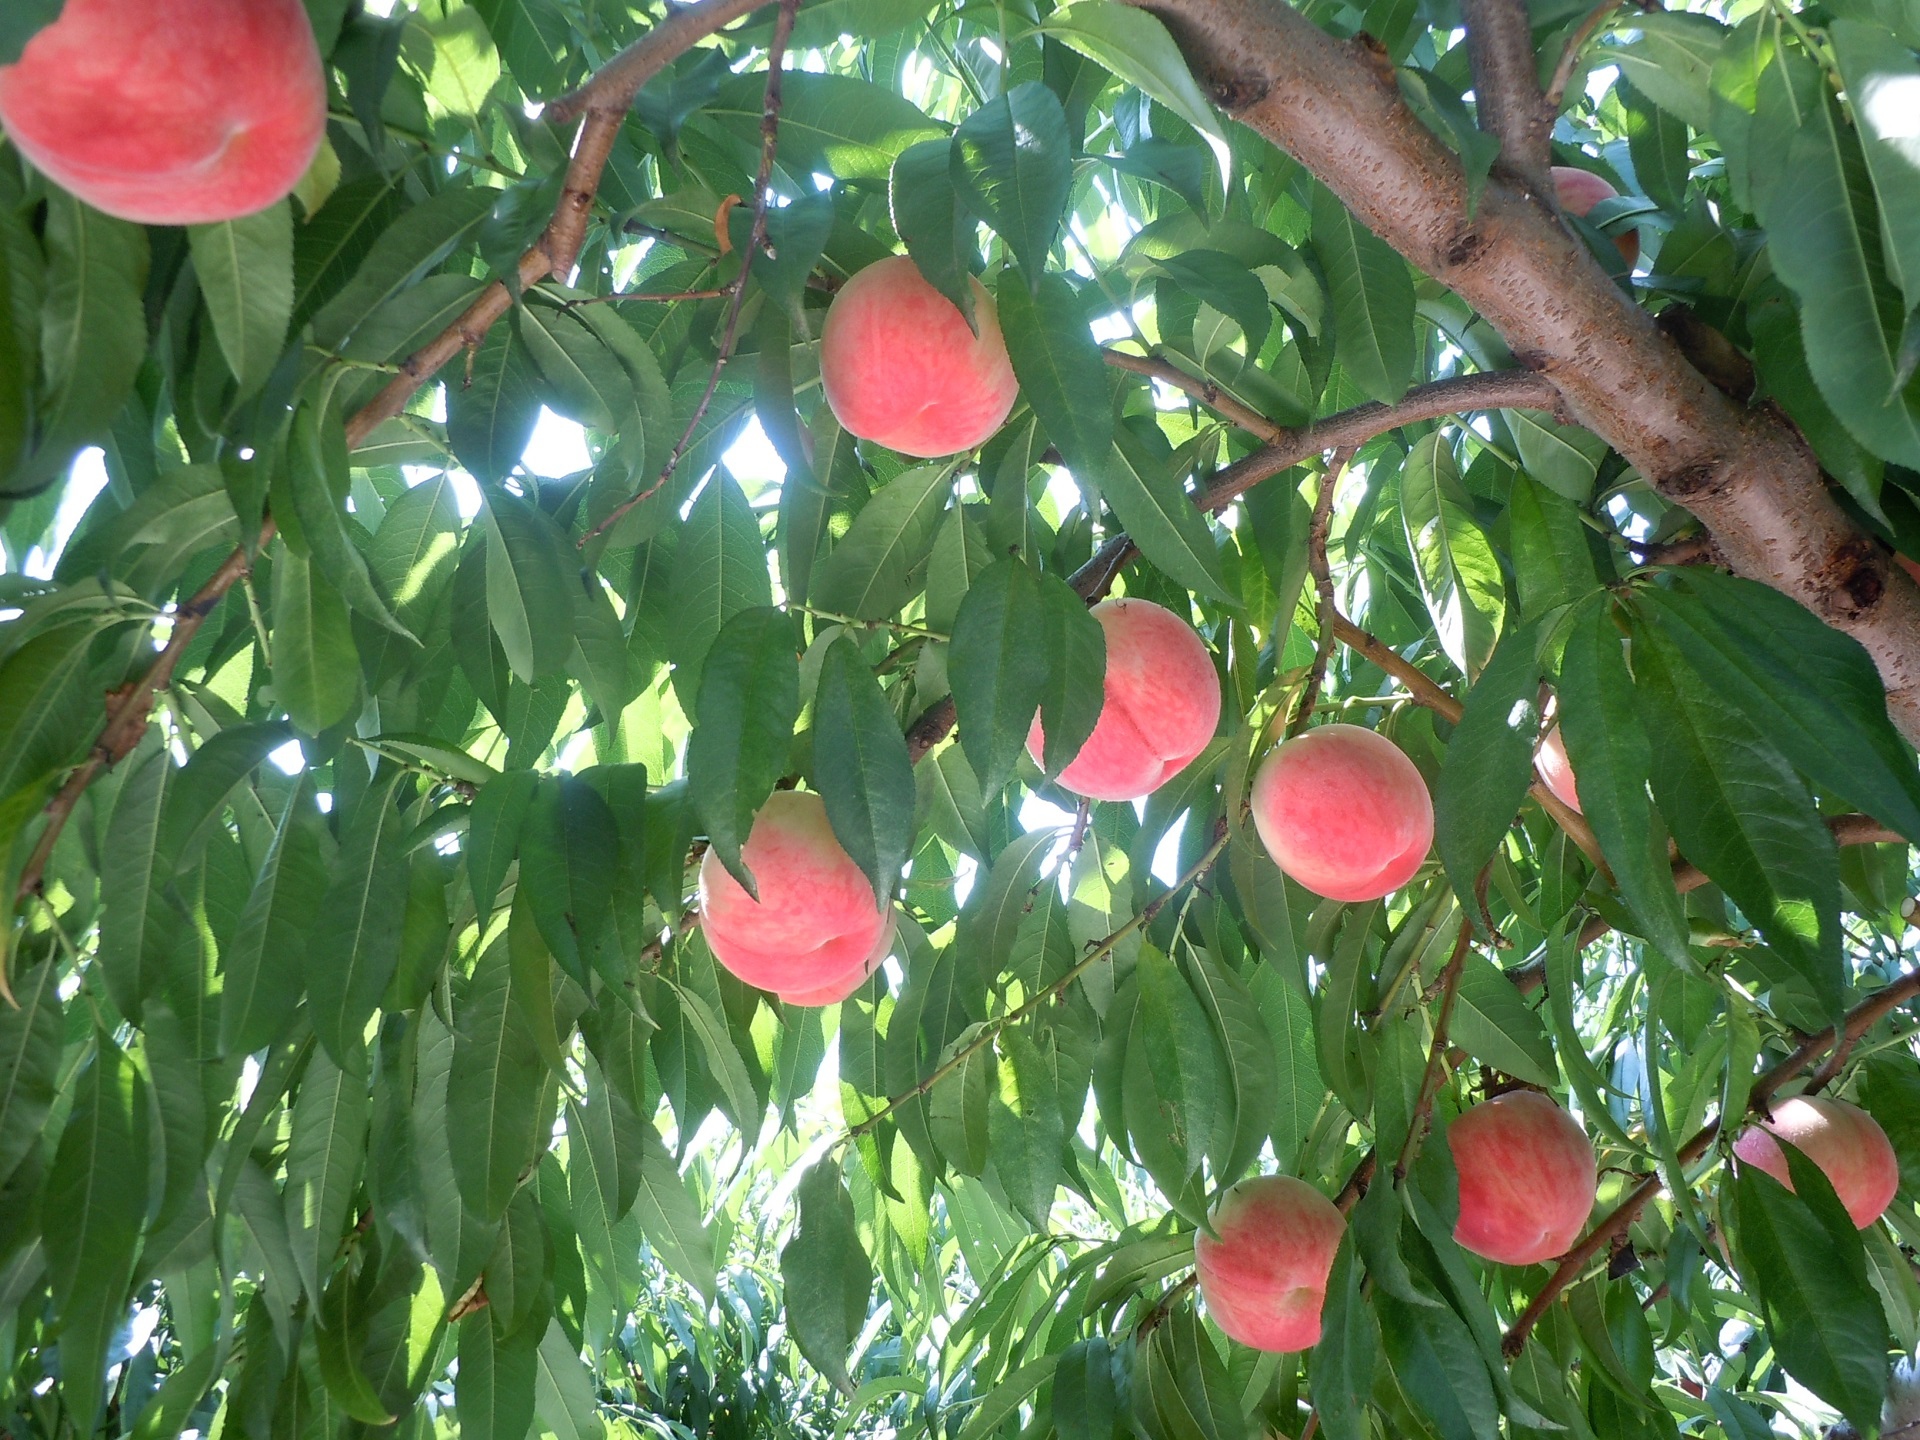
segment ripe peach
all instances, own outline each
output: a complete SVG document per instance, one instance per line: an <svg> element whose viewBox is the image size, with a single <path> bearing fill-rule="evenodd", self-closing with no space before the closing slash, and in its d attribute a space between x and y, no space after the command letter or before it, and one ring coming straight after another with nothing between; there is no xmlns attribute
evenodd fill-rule
<svg viewBox="0 0 1920 1440"><path fill-rule="evenodd" d="M970 450L999 430L1019 393L991 297L978 280L972 280L977 336L957 307L924 278L908 256L892 256L865 267L843 285L831 304L821 335L820 362L823 392L833 412L847 432L915 457L937 457Z"/></svg>
<svg viewBox="0 0 1920 1440"><path fill-rule="evenodd" d="M1920 563L1903 554L1896 552L1893 557L1900 567L1916 582L1920 582Z"/></svg>
<svg viewBox="0 0 1920 1440"><path fill-rule="evenodd" d="M1339 1210L1316 1189L1291 1175L1250 1176L1227 1189L1211 1215L1217 1240L1202 1231L1194 1236L1198 1287L1213 1319L1230 1338L1255 1349L1277 1352L1307 1351L1319 1341L1327 1282L1346 1223Z"/></svg>
<svg viewBox="0 0 1920 1440"><path fill-rule="evenodd" d="M302 0L67 0L59 19L34 35L16 64L0 69L0 121L15 144L49 178L101 211L146 224L213 223L258 211L291 192L318 151L326 121L326 82L315 38Z"/></svg>
<svg viewBox="0 0 1920 1440"><path fill-rule="evenodd" d="M1191 626L1161 605L1134 598L1117 598L1097 604L1091 612L1105 632L1107 651L1103 706L1093 732L1057 778L1064 788L1094 800L1131 800L1147 796L1192 762L1214 736L1221 708L1221 685L1205 646ZM1036 763L1042 763L1044 740L1040 717L1034 717L1027 748Z"/></svg>
<svg viewBox="0 0 1920 1440"><path fill-rule="evenodd" d="M1433 839L1435 817L1425 781L1411 761L1387 738L1365 728L1339 723L1316 727L1283 744L1263 763L1253 782L1251 800L1255 826L1271 857L1282 870L1311 891L1335 900L1360 901L1378 898L1405 884L1423 863Z"/></svg>
<svg viewBox="0 0 1920 1440"><path fill-rule="evenodd" d="M1604 178L1592 172L1573 167L1553 166L1551 172L1560 206L1570 214L1584 217L1600 202L1617 197L1619 192ZM1636 264L1640 249L1637 228L1611 236L1629 270Z"/></svg>
<svg viewBox="0 0 1920 1440"><path fill-rule="evenodd" d="M1545 1095L1530 1091L1510 1091L1469 1109L1450 1125L1448 1137L1459 1178L1460 1213L1453 1236L1462 1247L1498 1263L1521 1265L1538 1263L1565 1253L1579 1237L1593 1208L1598 1181L1595 1157L1585 1133L1571 1115Z"/></svg>
<svg viewBox="0 0 1920 1440"><path fill-rule="evenodd" d="M716 959L741 980L799 1006L826 1005L845 998L876 969L890 948L894 929L892 910L877 901L870 881L835 838L821 797L808 792L776 791L755 817L742 856L760 894L757 902L709 849L700 866L698 893L701 928Z"/></svg>
<svg viewBox="0 0 1920 1440"><path fill-rule="evenodd" d="M1536 768L1541 780L1552 794L1569 808L1577 812L1581 811L1576 778L1571 766L1560 727L1556 723L1547 733L1540 746L1536 756Z"/></svg>
<svg viewBox="0 0 1920 1440"><path fill-rule="evenodd" d="M1855 1225L1863 1230L1881 1216L1895 1195L1900 1179L1897 1158L1883 1129L1869 1113L1849 1103L1819 1096L1795 1096L1773 1104L1770 1119L1744 1129L1733 1148L1738 1162L1753 1165L1792 1190L1789 1166L1776 1136L1801 1150L1826 1176Z"/></svg>

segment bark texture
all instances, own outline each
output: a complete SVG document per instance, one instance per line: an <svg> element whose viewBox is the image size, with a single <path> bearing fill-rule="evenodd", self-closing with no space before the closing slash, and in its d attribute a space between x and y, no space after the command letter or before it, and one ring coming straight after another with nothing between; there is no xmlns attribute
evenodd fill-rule
<svg viewBox="0 0 1920 1440"><path fill-rule="evenodd" d="M1402 101L1388 60L1364 37L1338 41L1280 0L1127 0L1162 18L1220 108L1288 152L1343 200L1360 220L1422 270L1453 289L1496 327L1520 362L1550 379L1574 416L1617 449L1669 500L1688 509L1708 525L1735 571L1783 592L1866 647L1885 683L1890 714L1909 740L1920 741L1920 590L1893 566L1887 552L1833 503L1811 452L1797 432L1769 410L1744 408L1707 382L1645 312L1611 283L1597 262L1546 205L1496 173L1471 220L1459 161Z"/></svg>

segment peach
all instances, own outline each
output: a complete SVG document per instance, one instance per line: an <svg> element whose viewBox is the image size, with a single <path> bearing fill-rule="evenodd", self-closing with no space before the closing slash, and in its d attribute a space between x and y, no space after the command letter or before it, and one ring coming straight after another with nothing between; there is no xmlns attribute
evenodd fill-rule
<svg viewBox="0 0 1920 1440"><path fill-rule="evenodd" d="M1460 1211L1453 1238L1465 1249L1501 1264L1530 1265L1562 1255L1580 1237L1593 1206L1598 1185L1595 1156L1585 1133L1571 1115L1546 1095L1530 1091L1510 1091L1470 1108L1450 1125L1448 1137L1459 1178Z"/></svg>
<svg viewBox="0 0 1920 1440"><path fill-rule="evenodd" d="M1195 1259L1199 1290L1213 1319L1230 1338L1252 1348L1276 1353L1310 1350L1320 1339L1326 1285L1346 1223L1339 1210L1317 1190L1291 1175L1248 1177L1229 1188L1218 1201L1211 1219L1218 1239L1196 1232Z"/></svg>
<svg viewBox="0 0 1920 1440"><path fill-rule="evenodd" d="M253 213L286 196L300 180L318 151L326 121L326 82L315 38L302 0L68 0L58 19L34 35L16 64L0 69L0 124L28 159L49 178L98 210L150 225L209 223Z"/></svg>
<svg viewBox="0 0 1920 1440"><path fill-rule="evenodd" d="M1215 735L1221 708L1221 685L1205 645L1191 626L1162 605L1132 597L1100 602L1091 612L1105 632L1107 651L1103 706L1093 732L1057 778L1064 788L1091 799L1113 801L1138 799L1152 793L1195 759ZM1043 764L1044 739L1040 717L1035 716L1026 745L1034 761Z"/></svg>
<svg viewBox="0 0 1920 1440"><path fill-rule="evenodd" d="M878 968L891 946L894 930L892 910L879 904L870 881L835 838L821 797L807 792L781 791L771 795L754 820L742 854L760 897L756 901L709 849L700 866L698 892L701 928L717 961L743 981L796 1005L819 1007L845 998Z"/></svg>
<svg viewBox="0 0 1920 1440"><path fill-rule="evenodd" d="M1576 779L1569 760L1560 726L1556 725L1550 728L1540 746L1536 756L1536 768L1541 780L1552 795L1573 811L1581 812Z"/></svg>
<svg viewBox="0 0 1920 1440"><path fill-rule="evenodd" d="M1601 176L1576 167L1552 166L1551 172L1560 206L1572 215L1584 217L1600 202L1617 197L1619 192ZM1640 249L1637 228L1611 236L1629 270L1636 264Z"/></svg>
<svg viewBox="0 0 1920 1440"><path fill-rule="evenodd" d="M1376 899L1405 884L1422 865L1433 839L1434 818L1430 794L1417 768L1389 739L1365 728L1337 723L1314 728L1281 745L1260 767L1252 786L1251 803L1256 829L1276 865L1306 888L1325 897L1348 902Z"/></svg>
<svg viewBox="0 0 1920 1440"><path fill-rule="evenodd" d="M1900 567L1916 582L1920 584L1920 563L1903 554L1896 552L1893 557Z"/></svg>
<svg viewBox="0 0 1920 1440"><path fill-rule="evenodd" d="M821 334L820 365L824 396L841 425L851 434L915 457L939 457L973 449L1001 428L1019 392L991 297L977 279L972 279L977 336L957 307L924 278L908 256L893 256L866 266L843 285L831 303Z"/></svg>
<svg viewBox="0 0 1920 1440"><path fill-rule="evenodd" d="M1878 1219L1892 1201L1900 1182L1898 1162L1886 1133L1868 1112L1846 1102L1818 1096L1794 1096L1772 1105L1771 1118L1744 1130L1733 1145L1738 1162L1753 1165L1792 1190L1788 1161L1775 1136L1789 1142L1820 1168L1856 1226L1863 1229Z"/></svg>

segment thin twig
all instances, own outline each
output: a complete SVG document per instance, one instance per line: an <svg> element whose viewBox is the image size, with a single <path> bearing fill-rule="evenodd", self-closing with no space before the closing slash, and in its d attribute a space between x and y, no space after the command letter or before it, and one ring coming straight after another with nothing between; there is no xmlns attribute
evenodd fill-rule
<svg viewBox="0 0 1920 1440"><path fill-rule="evenodd" d="M592 304L627 302L646 303L676 303L724 298L734 293L731 286L673 292L615 292L602 295L577 296L563 302L561 309L571 309Z"/></svg>
<svg viewBox="0 0 1920 1440"><path fill-rule="evenodd" d="M1155 356L1139 356L1112 348L1105 348L1102 355L1109 366L1158 380L1189 395L1203 405L1214 410L1240 428L1270 443L1282 442L1290 432L1220 389L1215 383L1192 375L1162 358Z"/></svg>
<svg viewBox="0 0 1920 1440"><path fill-rule="evenodd" d="M1148 902L1139 913L1095 945L1061 977L997 1020L988 1022L974 1039L962 1046L914 1086L890 1099L870 1116L848 1129L844 1138L850 1140L867 1133L904 1104L931 1091L977 1053L993 1043L998 1034L1056 1000L1084 973L1109 956L1125 939L1148 926L1172 898L1200 880L1224 852L1230 835L1224 816L1215 823L1213 840L1192 867L1177 879L1170 888Z"/></svg>
<svg viewBox="0 0 1920 1440"><path fill-rule="evenodd" d="M1317 704L1335 642L1333 618L1336 613L1334 587L1327 552L1332 513L1337 489L1356 451L1352 445L1337 450L1323 472L1311 518L1308 539L1308 569L1316 585L1318 635L1314 659L1302 689L1297 707L1284 732L1290 738L1302 734Z"/></svg>
<svg viewBox="0 0 1920 1440"><path fill-rule="evenodd" d="M1545 94L1545 99L1553 114L1557 115L1581 52L1619 5L1621 0L1602 0L1583 19L1566 43Z"/></svg>
<svg viewBox="0 0 1920 1440"><path fill-rule="evenodd" d="M1452 953L1439 979L1440 1007L1434 1023L1434 1033L1410 1125L1393 1170L1395 1185L1402 1183L1419 1150L1444 1071L1450 1025L1472 933L1472 919L1463 917Z"/></svg>
<svg viewBox="0 0 1920 1440"><path fill-rule="evenodd" d="M577 542L581 548L619 523L630 512L659 492L671 480L708 410L737 342L739 322L752 265L766 244L767 212L782 99L784 59L800 0L779 0L779 9L768 51L768 76L765 88L761 126L762 144L755 189L753 217L748 242L741 256L741 267L729 286L731 297L718 350L705 387L683 431L654 482L615 507Z"/></svg>
<svg viewBox="0 0 1920 1440"><path fill-rule="evenodd" d="M1592 1258L1608 1248L1616 1236L1624 1234L1646 1204L1662 1189L1658 1172L1642 1178L1630 1193L1561 1259L1554 1272L1507 1333L1502 1346L1508 1357L1516 1356L1547 1309L1578 1278ZM1756 1079L1749 1094L1748 1113L1761 1113L1778 1090L1836 1044L1851 1044L1887 1014L1920 994L1920 969L1910 971L1851 1009L1840 1028L1830 1026L1805 1040L1796 1050ZM1683 1167L1704 1155L1720 1134L1721 1118L1715 1118L1695 1133L1680 1149L1677 1156Z"/></svg>
<svg viewBox="0 0 1920 1440"><path fill-rule="evenodd" d="M1558 392L1545 377L1523 369L1453 377L1413 388L1394 406L1372 402L1346 410L1302 429L1290 431L1246 457L1217 471L1192 502L1205 513L1219 512L1256 485L1313 456L1350 445L1358 445L1406 424L1470 411L1508 408L1557 409L1561 404ZM1103 597L1122 567L1138 552L1129 537L1122 535L1109 539L1093 557L1070 577L1069 584L1090 602Z"/></svg>
<svg viewBox="0 0 1920 1440"><path fill-rule="evenodd" d="M1334 1199L1335 1206L1344 1214L1350 1213L1364 1195L1372 1182L1377 1166L1377 1152L1369 1147Z"/></svg>

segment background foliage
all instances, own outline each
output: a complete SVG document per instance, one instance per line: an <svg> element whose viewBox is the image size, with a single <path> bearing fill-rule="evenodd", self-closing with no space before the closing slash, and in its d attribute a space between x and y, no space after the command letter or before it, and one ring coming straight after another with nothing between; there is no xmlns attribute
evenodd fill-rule
<svg viewBox="0 0 1920 1440"><path fill-rule="evenodd" d="M615 142L574 275L537 283L405 410L350 447L344 423L548 224L572 140L539 111L650 27L661 7L594 0L307 1L334 84L328 151L290 202L220 228L147 231L91 212L0 156L0 877L13 897L56 789L230 551L246 569L78 805L0 935L14 1005L0 1012L0 1424L13 1436L714 1435L874 1432L1230 1440L1256 1435L1754 1436L1877 1423L1892 1354L1920 1343L1920 1093L1901 986L1920 779L1864 653L1771 590L1665 560L1690 525L1599 439L1545 410L1410 410L1410 387L1513 367L1500 339L1277 150L1216 116L1157 19L1104 1L806 0L789 44L765 233L747 277L773 9L691 49L643 90ZM1799 423L1864 525L1920 555L1920 175L1911 146L1920 13L1896 0L1767 1L1617 14L1544 0L1530 6L1543 72L1579 42L1555 152L1620 184L1579 229L1640 302L1717 330L1736 376ZM844 435L819 399L815 339L835 285L900 244L956 298L975 270L996 297L1025 402L979 455L918 466ZM731 860L761 799L795 778L823 792L847 847L904 906L896 961L839 1008L787 1009L718 970L689 920L692 866L707 843ZM1439 804L1438 861L1385 903L1322 903L1281 878L1247 828L1240 800L1339 623L1319 713L1383 728L1430 778ZM1076 811L1021 748L1034 709L1064 735L1091 724L1103 658L1081 604L1114 579L1095 549L1125 531L1141 550L1116 585L1192 616L1221 664L1227 710L1217 742L1151 801ZM1448 1117L1515 1081L1570 1100L1601 1150L1603 1231L1533 1323L1548 1270L1483 1267L1452 1244ZM1276 1358L1226 1343L1181 1282L1211 1194L1256 1169L1296 1172L1353 1208L1318 1351ZM1716 1124L1812 1068L1892 1135L1907 1182L1884 1222L1856 1234L1820 1177L1731 1179ZM1312 1L1319 24L1379 38L1419 114L1485 177L1451 0ZM1336 494L1321 449L1235 499L1217 488L1263 439L1373 402ZM1587 823L1529 797L1531 749L1550 692L1579 772ZM53 4L0 16L9 56ZM1606 233L1635 226L1646 254L1630 277Z"/></svg>

